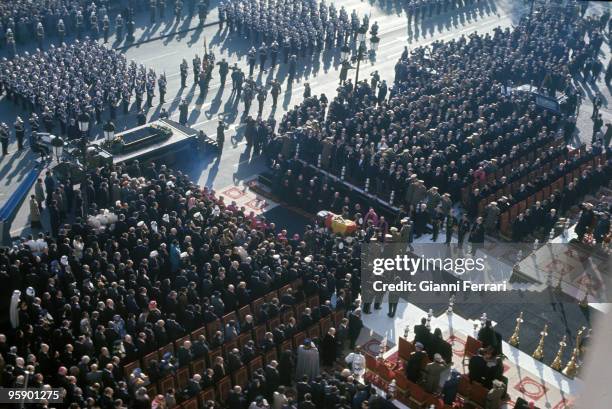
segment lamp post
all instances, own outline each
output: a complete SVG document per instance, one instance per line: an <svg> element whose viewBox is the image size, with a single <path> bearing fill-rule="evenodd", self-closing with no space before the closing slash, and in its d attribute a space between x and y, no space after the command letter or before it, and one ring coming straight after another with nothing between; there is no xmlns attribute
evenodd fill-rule
<svg viewBox="0 0 612 409"><path fill-rule="evenodd" d="M56 159L56 161L60 164L63 153L64 145L65 145L64 141L61 137L57 136L56 136L52 139L51 143Z"/></svg>
<svg viewBox="0 0 612 409"><path fill-rule="evenodd" d="M107 143L111 143L114 138L115 132L115 127L114 123L109 120L103 127L103 131L105 140Z"/></svg>
<svg viewBox="0 0 612 409"><path fill-rule="evenodd" d="M90 119L90 115L86 112L81 112L77 118L78 122L79 129L81 133L81 140L83 160L83 166L86 166L86 161L87 151L86 153L87 145L87 133L89 129Z"/></svg>
<svg viewBox="0 0 612 409"><path fill-rule="evenodd" d="M357 64L356 68L355 87L358 82L360 66L360 63L366 50L365 38L366 38L367 29L365 25L362 25L359 29L357 35L358 45Z"/></svg>

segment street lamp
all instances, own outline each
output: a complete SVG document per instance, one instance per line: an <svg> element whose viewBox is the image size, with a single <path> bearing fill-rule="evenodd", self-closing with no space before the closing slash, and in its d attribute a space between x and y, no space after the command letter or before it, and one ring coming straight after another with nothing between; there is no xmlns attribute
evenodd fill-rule
<svg viewBox="0 0 612 409"><path fill-rule="evenodd" d="M360 63L366 50L366 45L365 40L367 32L367 27L363 24L359 29L357 35L357 39L359 43L358 46L357 64L356 71L355 86L357 85L359 76Z"/></svg>
<svg viewBox="0 0 612 409"><path fill-rule="evenodd" d="M55 136L51 141L51 145L52 145L55 156L58 163L60 162L63 154L64 145L65 145L64 141L61 137L57 136Z"/></svg>
<svg viewBox="0 0 612 409"><path fill-rule="evenodd" d="M103 127L103 131L106 143L111 143L114 138L115 132L115 125L109 120Z"/></svg>
<svg viewBox="0 0 612 409"><path fill-rule="evenodd" d="M89 114L85 112L83 112L77 117L79 129L81 133L85 134L87 133L89 128L90 118Z"/></svg>
<svg viewBox="0 0 612 409"><path fill-rule="evenodd" d="M83 166L86 166L87 158L87 133L89 129L90 119L90 115L86 112L81 112L77 118L79 129L81 133L81 146L83 158Z"/></svg>

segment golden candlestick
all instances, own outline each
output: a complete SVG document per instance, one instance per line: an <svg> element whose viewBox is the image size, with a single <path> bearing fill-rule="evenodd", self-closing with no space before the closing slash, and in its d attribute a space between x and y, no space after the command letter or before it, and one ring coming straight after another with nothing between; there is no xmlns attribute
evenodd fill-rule
<svg viewBox="0 0 612 409"><path fill-rule="evenodd" d="M567 345L567 337L568 336L564 335L562 340L559 343L559 349L556 355L556 356L551 364L551 368L557 371L561 371L562 367L562 358L565 348Z"/></svg>
<svg viewBox="0 0 612 409"><path fill-rule="evenodd" d="M549 334L547 333L548 325L549 324L545 324L545 326L542 332L540 332L541 337L537 347L532 356L535 359L541 361L543 358L544 351L543 350L545 337Z"/></svg>
<svg viewBox="0 0 612 409"><path fill-rule="evenodd" d="M508 343L514 347L518 347L520 342L519 335L520 330L520 326L523 321L523 312L521 311L519 315L520 316L516 318L516 325L513 333Z"/></svg>
<svg viewBox="0 0 612 409"><path fill-rule="evenodd" d="M569 378L573 379L575 377L579 367L577 361L579 354L579 347L583 332L587 328L583 327L578 331L576 340L576 344L572 352L571 357L566 366L563 370L562 373Z"/></svg>

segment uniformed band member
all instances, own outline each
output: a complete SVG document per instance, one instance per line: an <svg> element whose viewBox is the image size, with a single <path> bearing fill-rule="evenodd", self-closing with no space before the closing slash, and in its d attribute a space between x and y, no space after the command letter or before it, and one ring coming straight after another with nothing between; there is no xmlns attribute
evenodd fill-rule
<svg viewBox="0 0 612 409"><path fill-rule="evenodd" d="M17 142L18 146L18 150L21 151L23 148L23 143L25 135L25 131L24 122L18 115L14 124L15 131L15 135Z"/></svg>
<svg viewBox="0 0 612 409"><path fill-rule="evenodd" d="M165 97L167 84L167 80L165 74L165 73L161 75L160 76L158 80L158 86L160 97L159 105L160 104L161 105L165 103Z"/></svg>
<svg viewBox="0 0 612 409"><path fill-rule="evenodd" d="M0 143L2 147L2 155L7 155L8 153L9 137L10 131L9 133L9 128L7 124L3 122L3 123L0 124Z"/></svg>

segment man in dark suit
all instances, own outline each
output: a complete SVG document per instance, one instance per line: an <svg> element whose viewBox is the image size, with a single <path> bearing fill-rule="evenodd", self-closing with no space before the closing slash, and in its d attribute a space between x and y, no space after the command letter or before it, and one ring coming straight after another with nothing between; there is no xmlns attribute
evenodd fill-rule
<svg viewBox="0 0 612 409"><path fill-rule="evenodd" d="M306 399L306 395L310 395L312 389L309 383L309 379L307 375L302 376L304 377L296 384L297 396L298 403Z"/></svg>
<svg viewBox="0 0 612 409"><path fill-rule="evenodd" d="M277 367L279 362L273 360L265 367L264 371L266 382L266 392L268 396L268 399L272 399L274 393L277 389L280 384L280 376Z"/></svg>
<svg viewBox="0 0 612 409"><path fill-rule="evenodd" d="M431 350L434 352L428 351L431 360L436 353L441 355L444 361L448 364L452 364L452 359L453 353L451 344L444 340L442 336L442 331L438 328L436 328L433 334Z"/></svg>
<svg viewBox="0 0 612 409"><path fill-rule="evenodd" d="M350 343L350 348L353 349L355 348L356 342L360 334L363 327L363 323L361 317L361 309L356 309L351 313L349 315L348 332Z"/></svg>
<svg viewBox="0 0 612 409"><path fill-rule="evenodd" d="M227 401L228 409L246 409L247 403L244 394L243 394L241 386L237 385L230 391Z"/></svg>
<svg viewBox="0 0 612 409"><path fill-rule="evenodd" d="M192 345L190 341L185 341L182 346L178 348L177 355L178 360L179 364L179 368L180 367L188 366L193 358L192 347Z"/></svg>
<svg viewBox="0 0 612 409"><path fill-rule="evenodd" d="M188 382L184 392L189 398L197 396L197 395L201 390L200 382L201 380L201 375L197 374L195 374Z"/></svg>
<svg viewBox="0 0 612 409"><path fill-rule="evenodd" d="M485 378L487 371L487 365L486 361L483 356L484 352L483 349L479 349L477 353L471 357L468 365L469 375L470 380L480 382L481 384L484 383Z"/></svg>
<svg viewBox="0 0 612 409"><path fill-rule="evenodd" d="M316 405L312 402L312 397L310 393L306 393L304 396L304 400L303 401L298 399L298 404L297 409L316 409Z"/></svg>
<svg viewBox="0 0 612 409"><path fill-rule="evenodd" d="M413 342L416 343L418 342L422 344L426 350L430 350L429 346L431 337L430 329L427 326L427 319L422 317L420 324L414 326L414 334L415 336Z"/></svg>
<svg viewBox="0 0 612 409"><path fill-rule="evenodd" d="M422 373L426 356L426 353L421 342L415 342L415 350L410 356L406 362L405 370L407 378L414 383L418 383L422 377Z"/></svg>
<svg viewBox="0 0 612 409"><path fill-rule="evenodd" d="M482 345L484 349L491 347L495 355L497 355L499 350L498 343L498 338L495 331L492 327L492 322L489 320L487 320L484 327L481 328L478 333L478 340L482 342Z"/></svg>

